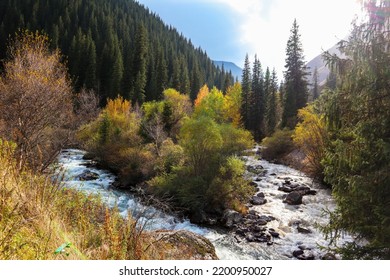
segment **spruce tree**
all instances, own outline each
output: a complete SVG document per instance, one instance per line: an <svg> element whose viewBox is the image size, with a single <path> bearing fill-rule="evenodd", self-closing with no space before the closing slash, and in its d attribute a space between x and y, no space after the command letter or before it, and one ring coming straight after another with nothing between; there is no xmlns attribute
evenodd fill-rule
<svg viewBox="0 0 390 280"><path fill-rule="evenodd" d="M269 90L267 97L267 104L266 109L267 107L266 116L266 121L267 135L272 135L275 131L276 126L277 122L277 103L276 98L278 87L277 75L275 69L273 69L272 74L270 81L270 85Z"/></svg>
<svg viewBox="0 0 390 280"><path fill-rule="evenodd" d="M319 96L320 93L319 92L318 77L319 79L318 74L318 69L316 66L313 73L313 83L312 96L313 100L316 100Z"/></svg>
<svg viewBox="0 0 390 280"><path fill-rule="evenodd" d="M160 49L158 55L157 63L156 76L156 88L157 92L156 97L157 95L157 100L161 100L162 99L164 90L167 88L168 84L168 73L167 64L165 59L164 54L162 49Z"/></svg>
<svg viewBox="0 0 390 280"><path fill-rule="evenodd" d="M297 111L307 105L307 98L308 92L307 87L308 83L306 77L308 75L305 64L302 45L299 32L299 27L296 20L294 20L290 36L287 43L286 54L286 60L284 78L285 90L283 104L282 127L286 127L293 129L297 123Z"/></svg>
<svg viewBox="0 0 390 280"><path fill-rule="evenodd" d="M330 223L324 230L334 241L345 231L356 237L355 241L344 244L338 252L342 253L343 258L376 259L390 259L390 136L390 96L389 92L390 70L390 56L388 34L390 27L389 1L370 1L368 8L368 21L360 25L354 25L350 37L343 44L342 53L344 58L338 58L328 53L326 58L338 71L340 81L334 91L330 91L324 104L327 126L332 136L332 142L327 151L323 160L325 177L325 181L332 186L332 192L337 204L336 210L330 214Z"/></svg>
<svg viewBox="0 0 390 280"><path fill-rule="evenodd" d="M251 107L250 114L251 122L253 125L253 130L255 139L260 140L264 136L263 127L264 112L265 108L264 89L264 81L261 64L256 54L253 66L252 81L252 90L253 102L251 102Z"/></svg>
<svg viewBox="0 0 390 280"><path fill-rule="evenodd" d="M132 91L132 102L142 104L145 99L145 89L147 82L147 62L148 42L148 38L147 31L144 25L140 24L138 27L136 36L134 56L133 72L134 74L133 79L134 79Z"/></svg>
<svg viewBox="0 0 390 280"><path fill-rule="evenodd" d="M242 101L241 112L245 128L249 129L251 128L250 117L251 96L252 92L251 87L251 74L249 58L248 53L245 58L244 69L243 68L242 79Z"/></svg>

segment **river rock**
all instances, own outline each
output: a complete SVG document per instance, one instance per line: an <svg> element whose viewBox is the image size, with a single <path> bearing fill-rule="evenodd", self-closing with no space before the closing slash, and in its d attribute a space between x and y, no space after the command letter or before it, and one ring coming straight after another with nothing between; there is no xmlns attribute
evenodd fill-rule
<svg viewBox="0 0 390 280"><path fill-rule="evenodd" d="M315 190L310 189L307 194L310 195L316 195L317 193L317 191Z"/></svg>
<svg viewBox="0 0 390 280"><path fill-rule="evenodd" d="M255 241L255 237L251 234L253 233L249 233L245 235L245 239L249 242L254 242Z"/></svg>
<svg viewBox="0 0 390 280"><path fill-rule="evenodd" d="M292 191L294 192L289 193L286 197L283 202L288 204L291 205L298 205L302 204L302 194L296 191Z"/></svg>
<svg viewBox="0 0 390 280"><path fill-rule="evenodd" d="M222 220L226 227L230 228L234 225L242 221L243 217L243 215L233 210L225 210L224 214L223 215Z"/></svg>
<svg viewBox="0 0 390 280"><path fill-rule="evenodd" d="M193 213L192 213L190 217L190 221L194 223L200 224L204 224L207 223L208 220L207 215L204 211L197 211Z"/></svg>
<svg viewBox="0 0 390 280"><path fill-rule="evenodd" d="M261 198L265 198L265 194L262 192L260 192L256 194L256 196Z"/></svg>
<svg viewBox="0 0 390 280"><path fill-rule="evenodd" d="M266 203L268 201L263 197L253 196L250 202L254 205L262 205Z"/></svg>
<svg viewBox="0 0 390 280"><path fill-rule="evenodd" d="M305 234L309 234L313 232L312 231L308 229L304 228L299 225L298 225L297 229L299 233Z"/></svg>
<svg viewBox="0 0 390 280"><path fill-rule="evenodd" d="M269 234L273 237L275 238L279 238L280 236L280 234L271 228L271 229L268 230Z"/></svg>
<svg viewBox="0 0 390 280"><path fill-rule="evenodd" d="M297 258L305 253L304 252L304 251L300 249L293 251L293 256Z"/></svg>
<svg viewBox="0 0 390 280"><path fill-rule="evenodd" d="M254 181L253 181L249 183L249 185L254 187L257 188L258 186L258 184Z"/></svg>
<svg viewBox="0 0 390 280"><path fill-rule="evenodd" d="M258 219L257 221L256 219L256 224L259 225L261 225L262 226L267 224L269 222L267 220L263 219Z"/></svg>
<svg viewBox="0 0 390 280"><path fill-rule="evenodd" d="M187 231L183 230L177 231L166 231L163 230L150 233L154 240L159 240L152 245L163 254L163 259L168 260L217 260L218 258L215 251L215 248L211 242L206 238L200 235Z"/></svg>
<svg viewBox="0 0 390 280"><path fill-rule="evenodd" d="M304 251L304 253L295 257L298 259L301 260L314 260L315 258L314 254L310 251Z"/></svg>
<svg viewBox="0 0 390 280"><path fill-rule="evenodd" d="M99 174L96 173L88 170L85 171L81 174L78 176L78 180L83 181L88 181L97 180L99 178Z"/></svg>
<svg viewBox="0 0 390 280"><path fill-rule="evenodd" d="M321 259L324 260L337 260L336 256L332 253L329 252L327 253L324 255L323 255Z"/></svg>
<svg viewBox="0 0 390 280"><path fill-rule="evenodd" d="M260 218L258 219L262 219L268 221L266 222L270 222L275 220L277 219L271 216L262 215L258 217Z"/></svg>
<svg viewBox="0 0 390 280"><path fill-rule="evenodd" d="M290 193L294 190L292 188L284 185L280 187L277 189L286 193Z"/></svg>
<svg viewBox="0 0 390 280"><path fill-rule="evenodd" d="M263 167L264 166L259 165L255 165L253 166L249 165L248 167L247 165L247 171L253 173L257 175L264 175L266 171L265 170Z"/></svg>

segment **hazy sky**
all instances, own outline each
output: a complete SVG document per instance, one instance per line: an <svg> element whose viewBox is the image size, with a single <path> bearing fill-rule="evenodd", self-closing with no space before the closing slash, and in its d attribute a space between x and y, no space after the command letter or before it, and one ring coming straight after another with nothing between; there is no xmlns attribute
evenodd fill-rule
<svg viewBox="0 0 390 280"><path fill-rule="evenodd" d="M215 60L231 61L242 67L246 53L250 54L251 62L256 52L264 68L268 66L271 68L275 67L280 77L284 68L286 43L295 17L298 23L306 61L310 60L348 35L354 16L362 11L358 0L213 0L137 0L159 15L165 23L173 26L186 37L190 38L194 45L206 50L210 57Z"/></svg>

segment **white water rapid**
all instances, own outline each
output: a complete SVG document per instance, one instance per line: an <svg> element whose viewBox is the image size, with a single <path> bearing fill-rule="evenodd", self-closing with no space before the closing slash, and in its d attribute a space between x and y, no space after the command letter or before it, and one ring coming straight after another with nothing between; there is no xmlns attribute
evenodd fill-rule
<svg viewBox="0 0 390 280"><path fill-rule="evenodd" d="M85 152L80 150L70 149L62 151L58 159L59 171L63 176L64 186L82 191L89 194L98 194L106 204L113 208L116 204L123 216L127 216L128 211L145 223L148 230L162 229L175 230L184 229L204 236L212 242L216 249L217 256L221 259L287 259L294 258L291 253L301 247L316 258L320 258L323 253L318 249L317 245L327 245L323 235L317 230L316 225L326 223L327 219L323 215L322 209L326 206L330 209L334 208L334 203L331 198L329 191L312 184L310 179L297 171L282 165L272 164L264 160L257 160L253 157L244 157L248 166L257 167L261 166L263 176L252 174L253 179L262 180L257 182L259 191L264 193L267 203L259 206L251 206L250 210L254 210L261 215L268 215L274 217L274 221L268 223L267 227L273 229L280 234L280 238L275 238L272 246L265 243L248 242L244 239L238 237L232 232L207 228L193 224L187 220L182 220L167 214L153 207L143 205L132 193L114 188L112 184L115 180L115 176L109 172L94 167L90 160L83 159ZM282 202L283 198L286 194L277 189L287 180L309 186L317 191L317 195L308 195L303 197L303 204L296 206L288 205ZM86 172L91 172L97 176L92 180L80 180L80 176ZM305 233L298 232L298 225L309 231Z"/></svg>

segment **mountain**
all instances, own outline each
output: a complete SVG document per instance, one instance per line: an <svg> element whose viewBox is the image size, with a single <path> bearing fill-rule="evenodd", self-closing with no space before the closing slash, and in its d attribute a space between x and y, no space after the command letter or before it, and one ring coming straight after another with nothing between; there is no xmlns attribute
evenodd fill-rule
<svg viewBox="0 0 390 280"><path fill-rule="evenodd" d="M133 0L0 0L0 61L6 58L6 42L20 29L27 29L34 32L38 30L47 34L53 48L59 48L64 55L74 86L77 91L84 87L95 90L99 95L103 103L109 98L114 98L119 94L126 98L138 103L161 98L163 89L168 87L172 87L183 93L188 93L193 100L201 86L206 83L211 87L216 86L222 89L222 83L229 79L233 83L233 77L229 77L214 65L212 61L202 49L194 47L190 40L181 35L174 27L168 26L155 14L151 12L144 6Z"/></svg>
<svg viewBox="0 0 390 280"><path fill-rule="evenodd" d="M224 71L227 72L231 71L232 75L233 75L234 79L238 79L236 80L241 81L242 71L242 69L238 66L232 62L222 61L215 61L215 60L213 61L214 65L215 65L221 69L222 69L222 65L224 67Z"/></svg>
<svg viewBox="0 0 390 280"><path fill-rule="evenodd" d="M327 78L330 73L330 71L328 67L327 67L322 54L320 54L306 64L306 65L309 69L310 74L308 78L309 78L309 82L312 83L313 81L313 76L315 68L317 67L318 78L318 82L319 86L321 86L325 85ZM330 54L337 54L335 55L341 56L341 54L338 48L338 43L331 48L327 50Z"/></svg>

